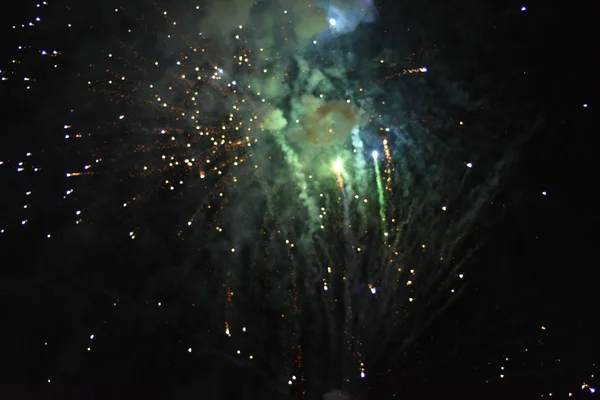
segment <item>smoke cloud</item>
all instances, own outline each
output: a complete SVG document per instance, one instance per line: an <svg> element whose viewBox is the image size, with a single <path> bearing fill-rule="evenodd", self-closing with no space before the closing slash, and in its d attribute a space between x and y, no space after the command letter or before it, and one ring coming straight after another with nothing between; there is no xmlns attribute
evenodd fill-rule
<svg viewBox="0 0 600 400"><path fill-rule="evenodd" d="M260 40L276 36L281 27L277 22L287 23L292 22L296 37L299 41L306 40L330 27L334 33L341 34L351 32L361 23L374 22L378 13L372 0L330 0L325 2L315 1L300 2L293 0L286 0L257 2L253 0L210 0L201 9L203 15L198 26L203 33L210 36L230 34L241 25L251 27L262 34Z"/></svg>
<svg viewBox="0 0 600 400"><path fill-rule="evenodd" d="M376 20L377 12L376 8L372 0L331 0L328 5L328 20L334 33L339 34L349 33L355 30L359 24L373 22Z"/></svg>

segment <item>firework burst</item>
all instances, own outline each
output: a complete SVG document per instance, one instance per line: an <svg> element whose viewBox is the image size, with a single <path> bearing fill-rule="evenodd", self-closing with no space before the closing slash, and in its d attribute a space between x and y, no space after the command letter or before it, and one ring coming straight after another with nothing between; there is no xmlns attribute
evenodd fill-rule
<svg viewBox="0 0 600 400"><path fill-rule="evenodd" d="M153 251L158 247L177 254L178 266L164 265L143 278L146 284L129 295L141 303L160 298L162 276L173 275L197 313L209 316L189 334L190 352L195 343L234 363L262 373L283 393L304 393L316 397L334 387L360 394L362 383L393 342L402 353L465 288L465 264L481 242L472 235L477 218L493 197L510 162L505 157L492 158L464 142L469 128L449 117L442 123L413 104L413 111L397 111L428 86L422 78L428 69L396 52L381 50L367 56L359 41L361 22L372 22L377 14L371 3L358 0L325 4L286 0L256 3L242 0L210 2L202 6L177 5L167 9L152 3L139 10L116 7L115 13L127 27L112 26L110 42L80 53L77 68L78 78L69 89L87 102L74 106L63 132L72 166L65 175L66 196L84 213L77 221L101 235L109 225L127 241L142 242L135 251ZM438 134L442 129L453 132L452 139Z"/></svg>

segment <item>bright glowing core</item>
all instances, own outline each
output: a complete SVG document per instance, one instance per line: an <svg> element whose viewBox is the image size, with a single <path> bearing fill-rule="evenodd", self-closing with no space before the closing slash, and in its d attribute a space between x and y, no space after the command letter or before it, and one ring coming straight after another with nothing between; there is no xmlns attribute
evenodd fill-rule
<svg viewBox="0 0 600 400"><path fill-rule="evenodd" d="M339 158L335 160L333 164L333 170L335 173L339 173L342 171L343 165L342 160Z"/></svg>

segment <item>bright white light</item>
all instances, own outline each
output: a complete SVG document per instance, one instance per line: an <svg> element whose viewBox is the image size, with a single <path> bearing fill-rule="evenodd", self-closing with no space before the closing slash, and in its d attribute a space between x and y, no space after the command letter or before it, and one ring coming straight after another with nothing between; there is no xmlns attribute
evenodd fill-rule
<svg viewBox="0 0 600 400"><path fill-rule="evenodd" d="M332 19L329 19L330 26L332 26L332 27L336 25L336 20L334 18L330 18Z"/></svg>
<svg viewBox="0 0 600 400"><path fill-rule="evenodd" d="M376 150L372 152L372 157L375 159L377 159L379 154L378 151L377 152Z"/></svg>
<svg viewBox="0 0 600 400"><path fill-rule="evenodd" d="M466 165L468 168L472 168L473 166L474 165L470 162L466 163Z"/></svg>
<svg viewBox="0 0 600 400"><path fill-rule="evenodd" d="M192 352L192 348L190 348L192 347L188 348L188 353L191 353Z"/></svg>
<svg viewBox="0 0 600 400"><path fill-rule="evenodd" d="M363 372L361 372L360 375L361 378L365 378L366 376L367 375Z"/></svg>
<svg viewBox="0 0 600 400"><path fill-rule="evenodd" d="M546 191L542 191L542 195L546 196L547 194L547 192Z"/></svg>
<svg viewBox="0 0 600 400"><path fill-rule="evenodd" d="M425 67L421 67L420 70L422 72L426 72L429 70Z"/></svg>
<svg viewBox="0 0 600 400"><path fill-rule="evenodd" d="M370 290L372 294L376 294L376 290L377 291L375 287L371 287Z"/></svg>
<svg viewBox="0 0 600 400"><path fill-rule="evenodd" d="M343 163L341 159L339 159L339 158L335 160L333 164L333 170L335 173L339 173L341 172L343 167Z"/></svg>
<svg viewBox="0 0 600 400"><path fill-rule="evenodd" d="M523 7L522 5L521 10L523 12L527 11L527 9L524 5Z"/></svg>

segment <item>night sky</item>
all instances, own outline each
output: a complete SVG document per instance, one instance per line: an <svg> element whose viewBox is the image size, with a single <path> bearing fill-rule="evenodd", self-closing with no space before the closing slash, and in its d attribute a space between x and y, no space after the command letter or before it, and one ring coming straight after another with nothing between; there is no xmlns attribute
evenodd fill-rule
<svg viewBox="0 0 600 400"><path fill-rule="evenodd" d="M549 4L545 2L357 0L213 0L183 1L33 2L25 0L1 15L0 92L3 140L0 149L0 281L3 307L1 397L8 399L313 399L596 398L598 379L597 223L594 112L600 105L593 36L599 7L583 2Z"/></svg>

